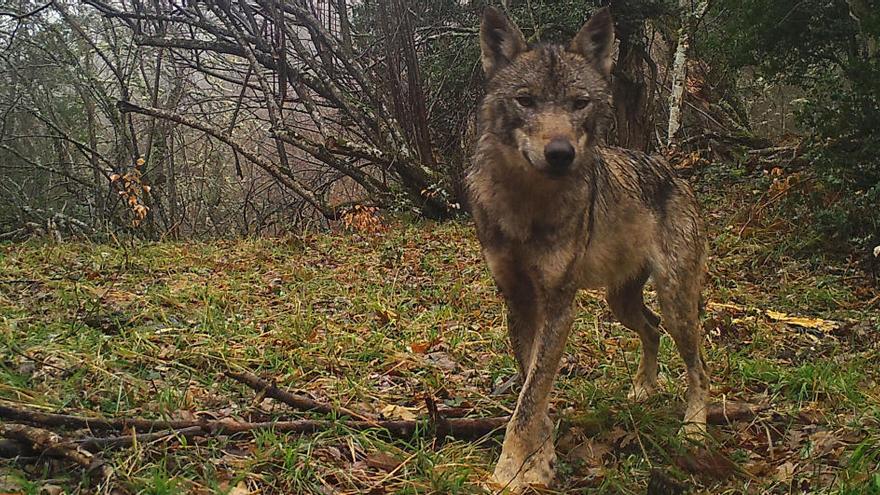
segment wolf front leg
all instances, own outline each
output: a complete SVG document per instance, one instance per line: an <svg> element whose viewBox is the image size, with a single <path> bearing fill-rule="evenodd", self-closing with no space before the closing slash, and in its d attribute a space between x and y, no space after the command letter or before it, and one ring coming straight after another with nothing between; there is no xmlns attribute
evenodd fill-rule
<svg viewBox="0 0 880 495"><path fill-rule="evenodd" d="M531 354L523 387L519 395L516 408L507 427L501 454L493 476L494 483L515 493L519 492L529 486L548 486L553 482L556 457L553 432L554 426L548 414L549 398L572 323L571 308L575 291L566 291L553 297L544 305L542 313L546 318L533 339Z"/></svg>
<svg viewBox="0 0 880 495"><path fill-rule="evenodd" d="M510 283L504 292L507 311L508 334L515 357L517 361L520 377L524 380L528 372L535 336L540 326L538 309L538 303L532 282L525 277L521 277L518 281Z"/></svg>

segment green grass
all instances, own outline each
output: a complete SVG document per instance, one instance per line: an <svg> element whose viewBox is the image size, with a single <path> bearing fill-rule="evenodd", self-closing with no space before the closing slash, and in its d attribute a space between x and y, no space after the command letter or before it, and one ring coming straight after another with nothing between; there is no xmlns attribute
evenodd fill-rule
<svg viewBox="0 0 880 495"><path fill-rule="evenodd" d="M383 234L333 232L278 239L105 245L37 242L0 245L0 400L9 405L70 413L179 419L208 414L243 418L304 417L223 377L224 369L248 369L326 401L375 414L394 404L426 415L423 397L430 393L446 405L466 408L471 416L507 414L514 406L515 394L489 395L496 385L515 371L508 349L502 307L469 224L404 223L392 220ZM768 211L760 219L743 215L759 197L748 186L720 195L722 178L706 176L697 183L710 220L712 253L705 319L707 360L713 371L713 399L770 405L770 409L751 421L711 427L712 439L694 467L692 450L677 438L684 389L683 368L670 338L661 343L661 390L644 404L632 404L625 398L639 354L636 336L614 322L597 292L580 294L577 316L552 403L559 420L559 493L643 493L656 470L699 493L880 493L880 401L876 291L821 256L797 256L796 229L779 231L778 212ZM393 441L378 431L353 432L341 425L312 436L294 436L264 430L229 438L147 444L103 453L115 469L114 485L123 493L329 493L478 494L498 455L498 441L460 442L423 436ZM62 463L5 461L0 466L0 492L38 493L45 484L62 486L68 493L89 493L83 473ZM839 321L837 330L816 334L766 317L766 310ZM398 465L389 471L373 460L389 455ZM736 469L724 468L718 459L730 459Z"/></svg>

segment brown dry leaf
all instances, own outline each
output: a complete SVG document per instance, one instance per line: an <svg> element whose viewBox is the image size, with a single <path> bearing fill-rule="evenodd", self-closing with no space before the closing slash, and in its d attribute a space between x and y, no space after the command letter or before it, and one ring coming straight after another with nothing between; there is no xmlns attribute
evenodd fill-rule
<svg viewBox="0 0 880 495"><path fill-rule="evenodd" d="M365 460L366 464L370 467L381 471L390 472L395 470L402 462L390 454L383 452L375 452L368 455Z"/></svg>
<svg viewBox="0 0 880 495"><path fill-rule="evenodd" d="M695 151L684 157L678 164L676 168L682 169L691 168L699 164L702 160L701 156L699 151Z"/></svg>
<svg viewBox="0 0 880 495"><path fill-rule="evenodd" d="M375 310L376 315L383 324L393 324L397 322L399 315L394 311L388 308L380 307Z"/></svg>
<svg viewBox="0 0 880 495"><path fill-rule="evenodd" d="M412 352L419 354L423 354L431 347L431 342L419 342L410 344L410 349L411 347Z"/></svg>
<svg viewBox="0 0 880 495"><path fill-rule="evenodd" d="M732 477L738 470L736 464L721 453L716 451L701 448L694 451L690 451L675 457L675 464L680 468L692 474L709 479L721 481Z"/></svg>
<svg viewBox="0 0 880 495"><path fill-rule="evenodd" d="M778 466L774 475L774 479L778 481L785 482L789 481L793 476L796 470L796 465L790 461L786 461L786 462Z"/></svg>
<svg viewBox="0 0 880 495"><path fill-rule="evenodd" d="M573 448L569 456L572 461L576 460L581 461L586 465L596 467L603 464L603 457L607 454L611 452L611 447L604 443L596 442L592 439L589 439Z"/></svg>
<svg viewBox="0 0 880 495"><path fill-rule="evenodd" d="M454 371L458 365L446 352L438 351L426 355L426 358L429 363L441 369L448 371Z"/></svg>
<svg viewBox="0 0 880 495"><path fill-rule="evenodd" d="M748 473L757 478L762 478L767 475L773 472L773 467L767 462L763 460L759 459L754 461L749 462L745 467L745 469Z"/></svg>
<svg viewBox="0 0 880 495"><path fill-rule="evenodd" d="M819 457L823 456L833 451L835 447L841 444L841 443L835 432L827 431L818 431L810 437L810 440L813 445L813 455Z"/></svg>
<svg viewBox="0 0 880 495"><path fill-rule="evenodd" d="M226 494L228 495L250 495L253 493L260 493L258 492L251 492L247 487L244 481L241 481Z"/></svg>
<svg viewBox="0 0 880 495"><path fill-rule="evenodd" d="M428 350L437 345L441 342L440 336L428 341L416 342L410 344L411 351L418 354L425 354Z"/></svg>
<svg viewBox="0 0 880 495"><path fill-rule="evenodd" d="M40 494L51 495L60 495L64 493L64 489L60 486L52 484L45 484L40 489Z"/></svg>
<svg viewBox="0 0 880 495"><path fill-rule="evenodd" d="M764 312L770 319L788 324L805 328L816 329L825 332L829 332L839 327L837 322L815 318L791 316L785 313L769 310Z"/></svg>
<svg viewBox="0 0 880 495"><path fill-rule="evenodd" d="M382 416L389 419L399 419L408 421L415 420L417 417L418 408L409 408L397 405L389 404L382 409L381 412Z"/></svg>
<svg viewBox="0 0 880 495"><path fill-rule="evenodd" d="M709 308L718 309L726 309L741 312L746 309L736 304L730 303L722 303L710 301L706 304Z"/></svg>

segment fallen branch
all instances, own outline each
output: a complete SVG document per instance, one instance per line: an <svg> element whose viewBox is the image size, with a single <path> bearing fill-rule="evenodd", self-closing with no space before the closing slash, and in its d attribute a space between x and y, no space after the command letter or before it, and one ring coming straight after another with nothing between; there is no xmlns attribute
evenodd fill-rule
<svg viewBox="0 0 880 495"><path fill-rule="evenodd" d="M359 431L373 429L384 429L393 437L409 439L420 429L430 431L432 426L430 420L342 421L338 422L318 420L306 420L259 422L240 422L228 418L219 420L210 425L215 433L231 434L263 429L271 429L276 432L307 434L325 430L335 426L340 426ZM434 425L434 435L441 438L448 436L462 440L474 440L495 432L501 433L500 428L507 424L509 417L504 417L444 419Z"/></svg>
<svg viewBox="0 0 880 495"><path fill-rule="evenodd" d="M46 455L64 458L74 462L88 471L97 474L100 480L107 480L113 473L113 469L99 456L81 448L77 445L66 440L56 433L40 428L18 424L1 424L0 429L0 436L25 444L36 452Z"/></svg>
<svg viewBox="0 0 880 495"><path fill-rule="evenodd" d="M0 406L0 418L48 427L87 428L94 430L123 430L130 429L148 432L159 432L149 436L139 437L145 441L160 439L166 436L182 432L189 436L204 435L234 434L261 429L270 429L282 433L309 434L340 426L355 430L383 429L395 438L410 438L417 430L432 431L439 437L448 436L464 440L472 440L486 435L506 424L508 417L470 418L440 418L436 422L429 419L413 420L354 421L350 420L300 420L257 422L244 422L229 418L214 420L176 421L152 420L137 418L125 418L109 419L52 414ZM138 438L135 434L118 437L94 438L81 440L87 445L100 446L102 442L112 446L129 445Z"/></svg>
<svg viewBox="0 0 880 495"><path fill-rule="evenodd" d="M347 416L361 420L372 421L372 418L366 415L358 413L343 407L336 407L321 403L305 396L292 393L282 390L274 384L262 379L251 373L245 372L226 371L225 374L229 377L248 386L264 396L278 400L300 411L311 411L324 414L333 414L338 417Z"/></svg>
<svg viewBox="0 0 880 495"><path fill-rule="evenodd" d="M446 418L434 411L430 419L414 420L353 421L349 420L302 420L255 422L246 422L228 418L216 420L188 421L169 421L132 418L106 419L42 413L0 406L0 418L8 419L46 426L56 426L102 430L120 430L131 429L151 432L108 437L91 437L73 441L76 445L92 450L107 448L118 448L175 437L190 438L197 436L228 435L263 429L270 429L280 433L309 434L340 426L355 430L382 429L395 438L410 438L419 430L430 432L438 438L451 437L462 440L475 440L490 434L501 434L509 418L503 417L471 418ZM739 402L726 402L710 405L707 414L707 423L718 425L751 419L769 407ZM6 434L1 430L6 438L19 441L21 437ZM3 427L22 427L22 425L3 425Z"/></svg>
<svg viewBox="0 0 880 495"><path fill-rule="evenodd" d="M374 429L386 430L392 438L410 439L420 430L428 432L433 431L433 435L439 438L451 437L461 440L474 440L493 433L501 433L509 418L505 417L443 419L435 424L428 420L343 421L313 420L272 421L264 422L246 422L228 418L209 421L202 425L143 434L134 434L106 437L90 437L72 441L78 446L90 450L130 447L140 443L146 443L165 439L186 438L190 439L197 436L212 437L223 435L231 435L258 430L271 430L277 433L310 434L330 429L334 427L343 427L359 431Z"/></svg>
<svg viewBox="0 0 880 495"><path fill-rule="evenodd" d="M220 420L212 421L204 425L145 434L134 434L109 437L92 437L76 440L75 443L82 448L94 451L112 448L126 448L139 444L168 439L173 440L181 438L191 439L195 437L213 437L243 433L258 430L271 430L277 433L310 434L329 429L335 426L342 426L355 430L384 429L394 438L409 439L420 429L430 432L432 424L428 421L369 421L339 422L316 420L273 421L267 422L244 422L226 418ZM501 428L506 425L509 417L491 417L489 418L460 418L444 420L434 425L434 436L441 438L451 437L461 440L473 440L481 438L492 433L501 433Z"/></svg>
<svg viewBox="0 0 880 495"><path fill-rule="evenodd" d="M205 430L201 425L177 430L167 430L151 433L135 434L107 437L89 437L76 440L74 442L82 448L93 451L101 450L111 448L124 448L165 439L180 438L185 438L189 439L196 436L205 435Z"/></svg>
<svg viewBox="0 0 880 495"><path fill-rule="evenodd" d="M94 417L86 417L47 413L13 408L8 406L0 405L0 419L16 421L39 426L72 428L76 429L83 428L94 430L122 430L131 428L144 431L178 429L204 425L205 421L197 420L171 421L163 420L153 420L137 418L124 418L110 419Z"/></svg>
<svg viewBox="0 0 880 495"><path fill-rule="evenodd" d="M29 446L21 441L3 438L0 438L0 459L8 459L27 456L34 456L34 451Z"/></svg>

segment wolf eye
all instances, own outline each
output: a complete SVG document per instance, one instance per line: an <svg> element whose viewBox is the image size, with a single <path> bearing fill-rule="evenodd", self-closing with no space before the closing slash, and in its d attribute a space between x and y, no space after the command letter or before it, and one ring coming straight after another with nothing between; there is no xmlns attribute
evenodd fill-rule
<svg viewBox="0 0 880 495"><path fill-rule="evenodd" d="M591 103L589 99L584 98L580 98L575 100L573 104L573 108L576 110L581 110L587 107Z"/></svg>
<svg viewBox="0 0 880 495"><path fill-rule="evenodd" d="M521 106L525 108L530 108L535 106L535 99L531 96L525 95L515 97L515 101Z"/></svg>

